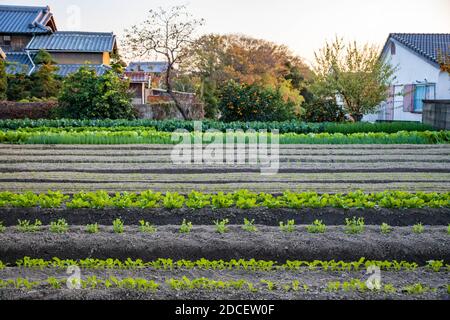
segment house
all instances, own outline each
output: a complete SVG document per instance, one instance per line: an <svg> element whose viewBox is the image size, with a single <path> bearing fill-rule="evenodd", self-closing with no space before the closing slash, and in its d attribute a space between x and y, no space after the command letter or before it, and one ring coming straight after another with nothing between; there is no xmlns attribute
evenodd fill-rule
<svg viewBox="0 0 450 320"><path fill-rule="evenodd" d="M156 62L131 62L127 67L124 75L130 82L130 87L134 92L133 104L147 104L153 92L151 89L162 87L162 80L168 65L166 62L154 61Z"/></svg>
<svg viewBox="0 0 450 320"><path fill-rule="evenodd" d="M117 52L116 36L112 33L87 32L71 31L57 31L56 23L49 7L40 7L0 5L0 46L6 54L6 61L8 62L7 73L25 73L30 74L37 70L34 61L37 52L42 49L48 51L56 62L58 69L57 74L64 76L76 71L82 66L88 66L92 68L100 75L110 69L110 63L111 55Z"/></svg>
<svg viewBox="0 0 450 320"><path fill-rule="evenodd" d="M450 99L450 76L448 72L441 70L439 62L441 54L444 56L450 54L450 34L425 34L403 33L391 33L388 38L381 53L381 58L397 67L394 80L389 89L389 96L388 100L382 103L376 113L364 116L363 121L422 121L422 116L423 100L432 99L439 99L446 100Z"/></svg>

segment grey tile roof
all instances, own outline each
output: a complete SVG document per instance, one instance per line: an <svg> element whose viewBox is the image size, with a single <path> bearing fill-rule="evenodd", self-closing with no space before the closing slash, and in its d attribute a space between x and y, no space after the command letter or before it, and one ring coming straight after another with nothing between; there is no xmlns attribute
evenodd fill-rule
<svg viewBox="0 0 450 320"><path fill-rule="evenodd" d="M132 62L127 66L126 71L140 71L154 73L162 73L166 71L167 69L167 62L155 61L153 62Z"/></svg>
<svg viewBox="0 0 450 320"><path fill-rule="evenodd" d="M116 36L112 33L82 32L66 31L58 31L51 34L34 36L28 45L26 49L31 50L35 50L44 49L50 52L60 51L69 52L110 52L114 51L116 44Z"/></svg>
<svg viewBox="0 0 450 320"><path fill-rule="evenodd" d="M48 7L22 6L0 5L0 33L16 33L20 34L47 33L53 31L49 28L45 26L53 16Z"/></svg>
<svg viewBox="0 0 450 320"><path fill-rule="evenodd" d="M450 34L428 34L406 33L391 33L389 37L396 40L418 54L424 57L435 64L438 63L438 56L439 52L445 54L450 52Z"/></svg>
<svg viewBox="0 0 450 320"><path fill-rule="evenodd" d="M56 72L57 75L64 77L69 75L69 74L77 72L80 68L84 66L94 70L99 75L103 75L106 71L111 70L111 67L104 65L92 65L72 64L59 64L55 66L59 68Z"/></svg>
<svg viewBox="0 0 450 320"><path fill-rule="evenodd" d="M12 74L22 73L26 73L28 74L33 68L33 64L29 57L26 53L22 52L9 52L7 53L6 54L6 59L7 65L6 69L7 73ZM30 55L32 59L34 59L34 55Z"/></svg>

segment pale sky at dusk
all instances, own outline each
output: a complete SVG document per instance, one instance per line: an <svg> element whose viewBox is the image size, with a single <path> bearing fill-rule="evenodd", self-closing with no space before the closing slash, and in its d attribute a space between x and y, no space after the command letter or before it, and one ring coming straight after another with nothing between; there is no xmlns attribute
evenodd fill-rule
<svg viewBox="0 0 450 320"><path fill-rule="evenodd" d="M198 31L202 33L240 33L269 40L289 46L291 50L309 61L313 60L313 53L323 45L324 41L332 39L335 35L344 36L346 40L356 40L363 43L370 42L382 45L390 32L450 33L450 0L276 0L115 0L0 0L0 4L35 5L49 5L54 13L59 30L66 30L75 24L80 31L114 31L118 36L122 35L124 29L143 20L149 9L164 6L187 4L189 9L196 17L205 19L207 24ZM79 10L81 19L74 21L71 14L75 5Z"/></svg>

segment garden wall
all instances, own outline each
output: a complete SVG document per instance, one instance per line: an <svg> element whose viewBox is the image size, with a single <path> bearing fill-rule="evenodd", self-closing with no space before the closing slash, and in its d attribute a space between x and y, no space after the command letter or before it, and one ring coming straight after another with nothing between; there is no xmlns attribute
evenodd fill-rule
<svg viewBox="0 0 450 320"><path fill-rule="evenodd" d="M422 118L423 123L428 124L432 126L436 129L445 130L450 130L450 100L424 100L424 105L423 109Z"/></svg>
<svg viewBox="0 0 450 320"><path fill-rule="evenodd" d="M170 119L183 119L181 114L176 107L175 103L171 102L159 102L159 103L135 105L135 108L138 110L139 118L146 119L153 119L157 120ZM187 108L185 104L184 107L190 119L204 119L204 109L202 103L197 103L195 104L189 104Z"/></svg>

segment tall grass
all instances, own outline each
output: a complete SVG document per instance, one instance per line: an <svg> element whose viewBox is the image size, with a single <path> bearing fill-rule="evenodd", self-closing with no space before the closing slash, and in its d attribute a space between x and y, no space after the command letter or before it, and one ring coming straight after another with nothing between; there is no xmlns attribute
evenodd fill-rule
<svg viewBox="0 0 450 320"><path fill-rule="evenodd" d="M172 134L167 132L160 132L153 130L115 131L98 131L94 130L88 131L67 131L63 129L53 128L52 129L39 131L26 129L22 130L9 131L0 131L0 142L5 143L34 144L152 144L175 144L182 141L194 143L195 139L195 133L188 133L178 134L177 139L173 139ZM371 133L354 133L348 134L336 133L300 134L290 133L278 135L279 143L282 144L423 144L446 143L450 143L450 131L432 132L426 131L421 132ZM253 133L234 133L231 136L236 143L250 143L263 142L266 138L269 143L273 140L274 136L269 133L265 134ZM203 143L209 143L213 141L222 142L226 142L226 136L221 134L218 135L203 133L202 136Z"/></svg>

